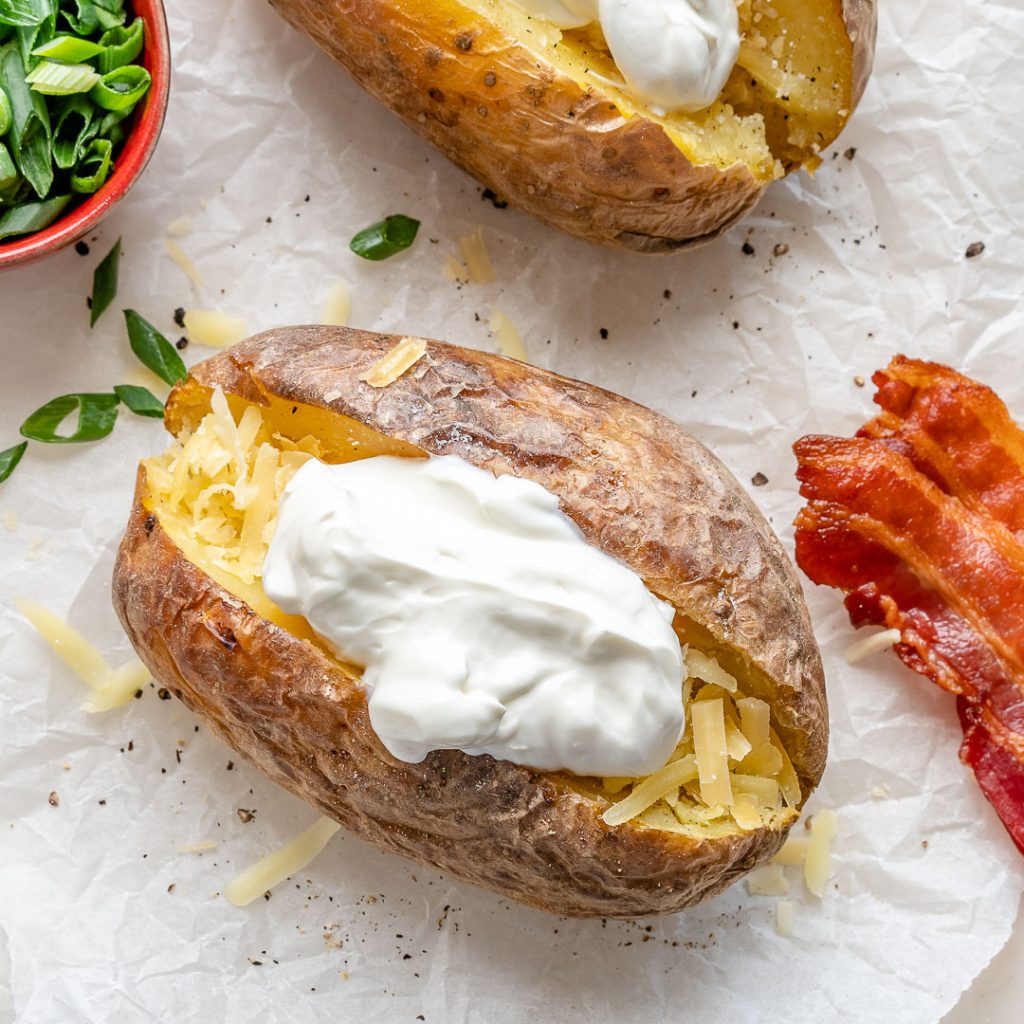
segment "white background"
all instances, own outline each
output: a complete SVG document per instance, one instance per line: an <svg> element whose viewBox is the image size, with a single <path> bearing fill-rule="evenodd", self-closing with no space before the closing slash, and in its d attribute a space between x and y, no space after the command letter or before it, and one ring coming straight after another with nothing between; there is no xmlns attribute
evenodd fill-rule
<svg viewBox="0 0 1024 1024"><path fill-rule="evenodd" d="M870 414L871 388L855 385L899 351L949 362L994 386L1024 416L1020 353L1024 204L1020 118L1024 105L1021 3L904 0L884 7L875 78L856 118L817 176L777 184L753 217L708 249L663 260L600 251L481 201L478 187L405 129L258 1L173 4L174 91L165 135L144 181L100 229L86 259L71 251L0 277L0 449L14 443L23 416L56 394L135 380L117 307L90 332L85 303L94 266L119 235L125 240L118 306L133 306L173 336L175 306L217 307L244 317L251 330L319 319L324 298L339 276L353 284L353 326L417 333L491 349L486 319L498 307L520 327L532 360L628 395L675 417L712 445L745 484L762 471L770 483L752 491L788 545L798 505L790 443L805 431L849 433ZM710 1021L800 1020L937 1021L1008 940L1024 882L1022 862L956 756L959 733L951 700L886 654L850 669L841 656L852 635L834 592L808 594L829 677L833 734L832 760L816 805L840 808L835 885L821 905L794 891L796 926L791 940L774 935L774 900L747 896L743 885L690 915L638 925L562 922L450 882L340 834L309 871L243 912L218 895L231 874L314 819L314 813L220 748L177 703L145 698L101 717L80 712L81 686L53 661L11 606L18 594L42 601L84 629L117 664L130 655L108 605L112 554L128 511L136 458L164 445L160 425L125 416L111 439L68 451L33 446L0 498L0 579L0 1018L29 1022L122 1021L478 1021L542 1019L597 1022L691 1017ZM1012 969L1024 952L1020 924L1016 941L955 1021L1016 1021L1024 992ZM362 263L346 249L353 231L394 211L422 219L421 236L410 253L382 264ZM495 285L455 287L440 272L458 236L482 224L499 276ZM163 251L167 223L189 215L195 232L179 240L205 279L199 295ZM180 846L209 838L218 848L202 855L178 853ZM980 239L985 254L967 262L966 245ZM238 807L258 812L243 825Z"/></svg>

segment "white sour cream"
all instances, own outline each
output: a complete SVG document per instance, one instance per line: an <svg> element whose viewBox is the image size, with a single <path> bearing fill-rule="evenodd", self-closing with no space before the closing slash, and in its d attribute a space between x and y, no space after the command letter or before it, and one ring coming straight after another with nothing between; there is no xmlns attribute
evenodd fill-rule
<svg viewBox="0 0 1024 1024"><path fill-rule="evenodd" d="M706 108L719 96L737 59L740 43L738 15L734 0L513 0L525 13L563 29L580 28L595 22L599 23L615 63L632 92L660 111L693 111Z"/></svg>
<svg viewBox="0 0 1024 1024"><path fill-rule="evenodd" d="M431 750L455 748L542 769L601 776L642 776L663 766L681 736L683 660L669 605L655 598L634 572L586 542L576 525L560 511L557 498L538 484L510 476L496 477L455 457L416 459L383 456L337 466L312 460L300 468L286 488L262 574L265 591L286 612L302 615L341 658L364 666L370 722L386 748L401 761L420 762Z"/></svg>

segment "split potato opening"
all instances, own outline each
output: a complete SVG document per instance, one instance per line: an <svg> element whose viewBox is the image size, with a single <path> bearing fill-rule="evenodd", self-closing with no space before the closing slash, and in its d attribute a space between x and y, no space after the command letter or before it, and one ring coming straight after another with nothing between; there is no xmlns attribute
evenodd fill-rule
<svg viewBox="0 0 1024 1024"><path fill-rule="evenodd" d="M508 0L460 0L461 4L507 32L583 88L596 87L626 116L639 115L661 126L692 164L725 168L744 163L757 180L770 181L801 165L812 169L820 163L819 151L837 138L854 106L854 47L845 18L842 0L742 0L737 4L741 37L740 57L716 102L698 112L660 112L634 95L621 75L598 26L563 31L531 17Z"/></svg>
<svg viewBox="0 0 1024 1024"><path fill-rule="evenodd" d="M389 437L349 417L265 394L260 405L190 380L179 388L168 410L168 426L176 439L165 454L144 462L143 504L186 558L224 588L247 603L258 615L317 647L358 687L361 667L340 662L304 619L281 611L264 592L260 575L284 489L300 465L313 457L332 464L384 455L425 459L427 453L409 443ZM710 632L677 608L673 625L685 652L686 678L680 680L680 697L685 709L685 732L666 765L645 778L588 778L553 772L559 784L599 802L604 823L677 833L695 840L717 838L760 829L781 830L795 819L802 799L801 785L786 750L772 724L771 683L740 654L718 642Z"/></svg>

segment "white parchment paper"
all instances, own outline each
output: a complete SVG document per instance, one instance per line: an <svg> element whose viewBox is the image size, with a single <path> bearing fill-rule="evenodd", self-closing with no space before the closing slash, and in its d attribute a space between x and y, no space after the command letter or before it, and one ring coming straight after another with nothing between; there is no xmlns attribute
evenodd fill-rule
<svg viewBox="0 0 1024 1024"><path fill-rule="evenodd" d="M814 805L840 808L835 875L824 902L805 899L797 885L794 936L776 936L773 899L748 896L742 884L704 908L664 921L607 924L558 920L460 885L339 834L312 868L244 911L229 906L219 892L235 872L316 817L212 740L181 706L150 689L129 707L96 717L80 712L81 688L12 609L13 596L30 596L69 616L117 663L130 655L108 604L113 551L127 514L137 457L163 446L161 426L125 416L114 436L95 446L53 451L34 446L0 497L0 1019L24 1022L554 1021L599 1024L645 1020L936 1022L1009 937L1024 882L1021 860L956 756L959 733L951 700L885 654L852 668L841 657L852 635L835 593L810 589L809 600L828 669L833 736L830 766ZM884 4L875 79L856 119L816 176L777 185L753 217L709 249L664 260L599 251L481 200L479 188L358 89L259 0L177 0L170 11L175 61L174 94L163 142L142 184L98 232L88 259L71 252L0 276L0 449L14 442L22 417L54 395L128 381L133 364L116 309L89 332L85 304L94 265L120 234L124 240L119 305L134 306L175 338L174 307L216 307L245 317L250 330L319 319L325 295L340 276L354 289L353 326L417 333L490 349L487 318L498 307L519 326L534 361L623 393L673 416L711 444L745 484L762 472L769 483L751 490L787 543L798 506L790 444L805 431L851 432L870 412L871 388L855 384L898 351L947 361L988 382L1024 417L1020 356L1024 204L1021 138L1023 9L1018 1L907 0ZM361 262L346 249L352 232L394 211L422 219L421 237L409 253L379 265ZM440 271L457 238L481 224L499 276L494 285L455 287ZM163 251L167 223L190 215L195 230L178 240L205 280L198 294ZM178 850L205 839L217 847L201 855ZM972 241L986 243L980 258L964 259Z"/></svg>

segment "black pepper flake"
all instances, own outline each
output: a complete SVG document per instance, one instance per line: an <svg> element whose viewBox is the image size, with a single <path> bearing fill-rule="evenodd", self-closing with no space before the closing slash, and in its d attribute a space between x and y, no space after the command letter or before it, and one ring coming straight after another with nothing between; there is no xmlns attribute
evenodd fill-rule
<svg viewBox="0 0 1024 1024"><path fill-rule="evenodd" d="M607 328L603 327L599 329L599 334L602 339L607 339L609 336L609 332Z"/></svg>
<svg viewBox="0 0 1024 1024"><path fill-rule="evenodd" d="M167 894L171 894L175 891L176 885L175 883L170 883L167 888Z"/></svg>
<svg viewBox="0 0 1024 1024"><path fill-rule="evenodd" d="M241 822L247 824L253 821L256 815L257 811L243 808L237 808L237 815Z"/></svg>
<svg viewBox="0 0 1024 1024"><path fill-rule="evenodd" d="M185 311L184 307L177 307L174 312L173 316L174 324L180 328L184 329L185 325Z"/></svg>
<svg viewBox="0 0 1024 1024"><path fill-rule="evenodd" d="M969 244L965 252L965 258L969 259L973 259L981 255L985 250L985 243L981 241L976 241Z"/></svg>
<svg viewBox="0 0 1024 1024"><path fill-rule="evenodd" d="M134 741L130 739L127 745L127 750L131 753L134 749Z"/></svg>
<svg viewBox="0 0 1024 1024"><path fill-rule="evenodd" d="M75 252L81 256L87 256L90 252L90 246L84 241L79 240L75 245Z"/></svg>
<svg viewBox="0 0 1024 1024"><path fill-rule="evenodd" d="M181 763L181 752L180 748L175 750L176 763L180 765Z"/></svg>
<svg viewBox="0 0 1024 1024"><path fill-rule="evenodd" d="M151 534L157 522L155 514L148 514L144 522L144 529L147 535Z"/></svg>
<svg viewBox="0 0 1024 1024"><path fill-rule="evenodd" d="M663 297L667 300L671 299L672 293L670 289L665 289L663 292Z"/></svg>
<svg viewBox="0 0 1024 1024"><path fill-rule="evenodd" d="M86 302L87 308L91 310L92 308L93 303L92 296L88 296L90 297L87 297Z"/></svg>
<svg viewBox="0 0 1024 1024"><path fill-rule="evenodd" d="M773 249L773 255L777 258L786 255L789 251L789 245L785 243L777 243Z"/></svg>
<svg viewBox="0 0 1024 1024"><path fill-rule="evenodd" d="M51 807L59 807L60 802L59 797L56 791L50 791L48 798L48 802Z"/></svg>
<svg viewBox="0 0 1024 1024"><path fill-rule="evenodd" d="M732 323L732 328L735 330L739 329L740 325L739 321L735 320Z"/></svg>
<svg viewBox="0 0 1024 1024"><path fill-rule="evenodd" d="M765 486L768 482L767 476L761 472L758 472L752 477L751 482L754 487L760 487Z"/></svg>
<svg viewBox="0 0 1024 1024"><path fill-rule="evenodd" d="M490 188L486 188L482 191L481 198L485 201L489 201L497 209L505 209L509 206L508 202L502 199Z"/></svg>
<svg viewBox="0 0 1024 1024"><path fill-rule="evenodd" d="M852 161L856 155L857 151L856 147L850 147L845 150L843 155L848 161Z"/></svg>
<svg viewBox="0 0 1024 1024"><path fill-rule="evenodd" d="M140 689L135 692L134 697L135 700L141 699L144 690Z"/></svg>
<svg viewBox="0 0 1024 1024"><path fill-rule="evenodd" d="M175 346L179 351L184 349L188 346L189 342L188 337L182 336L176 341Z"/></svg>
<svg viewBox="0 0 1024 1024"><path fill-rule="evenodd" d="M745 241L742 246L742 250L743 254L748 255L755 255L755 250L753 246L749 241Z"/></svg>
<svg viewBox="0 0 1024 1024"><path fill-rule="evenodd" d="M166 688L162 687L158 689L157 694L158 698L163 701L171 700L171 694Z"/></svg>
<svg viewBox="0 0 1024 1024"><path fill-rule="evenodd" d="M98 802L99 806L106 806L108 800L104 799L100 799Z"/></svg>
<svg viewBox="0 0 1024 1024"><path fill-rule="evenodd" d="M229 760L227 763L226 768L227 771L230 771L234 770L234 762Z"/></svg>
<svg viewBox="0 0 1024 1024"><path fill-rule="evenodd" d="M459 51L468 52L472 49L473 43L473 38L471 34L467 33L464 33L456 37L455 44Z"/></svg>

